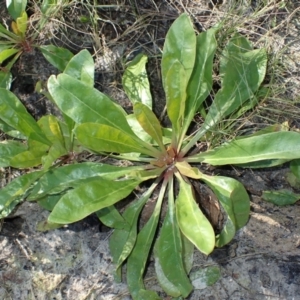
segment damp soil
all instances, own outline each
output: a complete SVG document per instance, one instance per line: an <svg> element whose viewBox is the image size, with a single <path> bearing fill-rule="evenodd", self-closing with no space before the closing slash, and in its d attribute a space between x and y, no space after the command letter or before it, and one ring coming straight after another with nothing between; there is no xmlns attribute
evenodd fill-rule
<svg viewBox="0 0 300 300"><path fill-rule="evenodd" d="M125 283L115 283L113 275L114 267L110 256L108 242L112 231L99 223L98 219L93 215L79 222L48 232L40 232L36 230L36 225L47 218L49 213L41 208L36 203L24 202L15 213L0 223L0 299L80 299L127 300L131 299ZM195 289L187 299L194 300L203 299L220 300L300 299L300 203L282 208L261 200L262 190L291 189L286 180L289 172L288 164L274 169L249 170L233 168L213 168L206 170L211 174L221 174L235 178L244 184L251 198L251 212L248 224L237 233L233 241L224 247L217 249L207 257L196 251L193 272L208 266L218 266L221 271L221 278L214 285L204 288L203 283L194 279L193 284ZM132 110L131 104L122 90L121 77L124 70L124 60L134 57L137 53L144 52L150 56L148 66L155 113L160 117L165 105L164 95L161 83L159 64L159 57L167 30L172 22L182 12L187 11L193 19L196 29L200 31L209 27L222 19L222 14L234 1L149 1L142 1L124 1L114 9L104 8L97 11L102 22L99 26L98 39L92 34L78 34L90 29L89 24L73 23L67 35L60 35L55 22L49 28L51 40L41 37L40 43L51 43L68 48L74 53L84 48L89 49L94 56L96 68L95 86L122 105L128 113ZM35 91L35 86L38 81L46 82L50 75L59 73L43 57L37 49L32 52L23 54L12 70L14 80L11 89L23 103L27 109L37 120L45 114L60 114L50 101ZM300 32L299 17L300 4L289 8L289 15L284 8L276 21L286 24L273 32L283 44L289 47L283 62L289 65L289 73L283 78L286 88L286 98L296 99L299 94L300 81L299 66L299 42L297 38ZM150 258L145 283L147 287L157 291L163 299L170 299L163 292L155 279L153 262ZM19 174L16 169L0 170L1 187ZM137 15L142 16L148 21L147 26L136 30ZM78 17L87 13L82 6L71 12ZM249 12L254 10L261 1L249 1ZM299 120L289 119L290 124L298 128ZM144 212L145 218L151 213L151 203ZM0 4L0 12L5 17L4 4ZM109 5L114 1L102 1Z"/></svg>

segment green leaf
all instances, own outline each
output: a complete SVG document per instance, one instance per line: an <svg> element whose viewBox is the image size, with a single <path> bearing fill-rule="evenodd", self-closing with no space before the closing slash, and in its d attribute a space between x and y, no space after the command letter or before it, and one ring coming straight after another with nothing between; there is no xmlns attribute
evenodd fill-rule
<svg viewBox="0 0 300 300"><path fill-rule="evenodd" d="M55 67L60 71L63 72L69 62L73 56L73 54L68 50L64 48L53 46L55 45L43 45L39 47L39 49L47 61Z"/></svg>
<svg viewBox="0 0 300 300"><path fill-rule="evenodd" d="M300 179L300 159L297 159L293 160L290 164L290 169L294 175L298 178L299 181Z"/></svg>
<svg viewBox="0 0 300 300"><path fill-rule="evenodd" d="M136 243L134 248L127 260L127 282L129 290L134 300L141 300L141 294L139 293L144 293L145 289L143 281L143 276L149 254L153 241L157 227L159 219L163 197L164 197L166 186L167 185L163 184L157 201L155 206L154 211L150 218L146 224L141 230L138 235ZM156 295L150 292L152 298L149 299L155 299Z"/></svg>
<svg viewBox="0 0 300 300"><path fill-rule="evenodd" d="M186 77L185 70L180 61L176 60L170 67L165 79L165 87L164 87L166 95L167 108L167 112L170 119L173 127L176 132L179 130L182 125L183 119L182 119L184 112L185 108L186 94L186 90L187 82L185 81Z"/></svg>
<svg viewBox="0 0 300 300"><path fill-rule="evenodd" d="M0 49L1 50L9 48L14 45L16 41L19 41L19 36L8 30L0 23L0 37L5 39L8 41L1 41L1 45L2 45ZM6 47L6 45L10 45L10 47Z"/></svg>
<svg viewBox="0 0 300 300"><path fill-rule="evenodd" d="M48 195L44 197L41 199L39 199L37 203L43 208L49 211L52 211L59 200L62 196L63 195L60 194L56 195Z"/></svg>
<svg viewBox="0 0 300 300"><path fill-rule="evenodd" d="M122 80L123 88L130 100L133 104L138 103L142 103L147 106L151 109L152 107L152 99L150 91L150 87L146 70L145 66L147 62L147 56L142 54L138 54L134 59L134 60L129 63L123 75Z"/></svg>
<svg viewBox="0 0 300 300"><path fill-rule="evenodd" d="M264 200L272 203L279 206L284 206L293 204L297 202L300 198L300 194L293 193L292 191L285 189L280 189L282 190L272 191L263 191L262 198Z"/></svg>
<svg viewBox="0 0 300 300"><path fill-rule="evenodd" d="M49 148L49 146L34 140L29 140L29 143L28 150L18 154L10 158L10 164L12 167L19 168L28 168L40 165L42 162L42 158L46 153L46 152Z"/></svg>
<svg viewBox="0 0 300 300"><path fill-rule="evenodd" d="M142 128L135 115L133 114L131 114L126 116L126 119L128 123L135 135L139 137L141 140L150 144L153 143L153 138Z"/></svg>
<svg viewBox="0 0 300 300"><path fill-rule="evenodd" d="M290 171L289 173L288 171L285 177L286 181L288 182L290 186L296 189L300 189L300 182L299 178L295 176L293 172Z"/></svg>
<svg viewBox="0 0 300 300"><path fill-rule="evenodd" d="M185 269L187 274L189 274L192 268L193 264L194 245L194 244L181 233L182 249L183 257L183 261Z"/></svg>
<svg viewBox="0 0 300 300"><path fill-rule="evenodd" d="M0 64L1 64L7 59L20 51L19 49L9 48L11 49L6 49L0 52Z"/></svg>
<svg viewBox="0 0 300 300"><path fill-rule="evenodd" d="M95 122L96 123L108 125L117 128L122 131L131 134L133 133L127 122L124 114L116 104L111 101L108 97L97 90L88 86L82 82L75 79L66 74L61 74L56 78L55 76L51 76L48 81L48 88L51 95L58 106L61 110L63 112L77 123Z"/></svg>
<svg viewBox="0 0 300 300"><path fill-rule="evenodd" d="M217 282L220 278L221 276L221 272L219 267L217 266L209 266L211 267L202 268L190 274L190 277L195 288L196 289L204 289L212 285Z"/></svg>
<svg viewBox="0 0 300 300"><path fill-rule="evenodd" d="M196 51L196 36L193 29L193 26L187 14L183 14L177 18L172 25L167 34L163 50L162 63L162 77L165 88L166 86L165 80L167 77L167 75L175 62L179 62L182 66L184 70L186 75L185 82L188 82L193 70L195 61Z"/></svg>
<svg viewBox="0 0 300 300"><path fill-rule="evenodd" d="M27 0L6 0L6 5L9 13L15 21L19 16L21 16L22 12L25 11L27 4Z"/></svg>
<svg viewBox="0 0 300 300"><path fill-rule="evenodd" d="M97 152L109 152L124 153L133 152L147 154L151 156L154 156L156 152L154 148L154 152L148 149L144 146L146 143L141 140L133 134L130 134L123 132L116 128L107 125L94 123L84 123L77 126L75 130L75 133L78 140L82 145Z"/></svg>
<svg viewBox="0 0 300 300"><path fill-rule="evenodd" d="M8 90L10 89L12 81L12 74L9 72L0 71L0 88L4 88Z"/></svg>
<svg viewBox="0 0 300 300"><path fill-rule="evenodd" d="M208 95L212 87L212 78L213 60L217 45L215 34L218 28L212 28L204 32L200 33L197 38L195 66L191 75L187 90L187 96L185 112L186 124L184 124L188 127L194 116L196 112L199 108Z"/></svg>
<svg viewBox="0 0 300 300"><path fill-rule="evenodd" d="M271 133L242 139L234 140L219 147L211 151L201 153L188 159L189 162L199 162L208 163L212 165L242 164L258 161L273 159L277 159L290 160L300 158L300 134L295 132L275 132Z"/></svg>
<svg viewBox="0 0 300 300"><path fill-rule="evenodd" d="M59 120L54 116L52 115L46 115L48 116L44 116L37 122L40 127L49 141L53 144L58 143L63 147L65 147L65 143Z"/></svg>
<svg viewBox="0 0 300 300"><path fill-rule="evenodd" d="M27 146L19 142L15 141L7 140L9 141L4 141L0 142L0 167L5 167L10 166L10 158L22 152L26 151L27 147Z"/></svg>
<svg viewBox="0 0 300 300"><path fill-rule="evenodd" d="M186 91L187 85L192 73L194 66L196 54L196 36L194 32L192 24L187 14L182 14L172 25L167 34L164 46L161 66L162 70L162 77L164 89L166 94L167 108L168 115L172 123L173 127L176 131L180 129L180 122L182 122L182 117L184 113L186 97Z"/></svg>
<svg viewBox="0 0 300 300"><path fill-rule="evenodd" d="M113 261L116 266L116 271L117 279L121 281L121 270L120 268L124 262L130 254L136 242L137 232L138 219L141 211L145 204L148 200L157 185L158 184L153 184L138 200L130 204L128 208L124 211L123 216L129 226L128 228L118 229L114 230L109 242L110 251L113 258Z"/></svg>
<svg viewBox="0 0 300 300"><path fill-rule="evenodd" d="M53 170L49 170L38 182L33 189L27 200L35 200L43 197L48 194L57 194L69 188L73 188L77 187L81 184L84 184L86 180L98 177L102 177L110 180L114 180L120 178L129 174L133 170L141 168L139 167L119 167L111 165L99 163L87 162L82 163L78 163L70 165L66 165L59 168Z"/></svg>
<svg viewBox="0 0 300 300"><path fill-rule="evenodd" d="M81 81L92 88L94 85L94 62L92 57L89 52L86 49L81 51L77 54L71 58L71 59L68 63L64 71L64 73L69 75L72 77Z"/></svg>
<svg viewBox="0 0 300 300"><path fill-rule="evenodd" d="M50 222L62 224L69 224L81 220L92 213L105 207L110 206L129 195L132 191L141 182L135 179L114 181L101 178L95 178L97 179L92 179L88 182L68 192L68 193L61 197L59 201L54 208L48 219Z"/></svg>
<svg viewBox="0 0 300 300"><path fill-rule="evenodd" d="M113 206L108 206L96 212L96 214L100 221L106 226L111 228L122 229L128 227L128 224L120 214L117 209Z"/></svg>
<svg viewBox="0 0 300 300"><path fill-rule="evenodd" d="M230 242L234 236L237 230L243 227L247 222L249 218L250 212L250 200L248 195L244 187L241 183L234 179L226 177L220 176L210 176L203 174L201 179L212 189L226 213L227 214L227 218L225 223L220 234L216 236L216 246L221 247Z"/></svg>
<svg viewBox="0 0 300 300"><path fill-rule="evenodd" d="M22 134L18 131L16 130L12 127L7 124L2 120L0 120L0 129L8 135L15 138L20 139L26 140L26 136Z"/></svg>
<svg viewBox="0 0 300 300"><path fill-rule="evenodd" d="M54 162L61 157L68 154L68 152L64 146L58 142L55 142L49 149L47 154L43 156L41 161L45 170L51 167Z"/></svg>
<svg viewBox="0 0 300 300"><path fill-rule="evenodd" d="M223 57L221 70L222 86L216 95L207 115L204 124L205 128L209 129L219 122L223 118L229 115L241 106L245 101L254 96L254 93L257 91L265 76L267 64L267 55L265 49L252 50L250 51L241 47L240 48L240 43L245 44L243 37L234 36L229 42L229 43L221 57Z"/></svg>
<svg viewBox="0 0 300 300"><path fill-rule="evenodd" d="M28 113L26 109L16 96L11 92L5 89L0 88L0 92L1 96L0 101L0 117L5 123L19 131L26 136L31 138L33 140L49 145L51 144L47 139L42 131L32 116Z"/></svg>
<svg viewBox="0 0 300 300"><path fill-rule="evenodd" d="M160 231L160 235L157 240L154 250L155 256L157 260L162 272L166 278L176 289L174 293L169 289L169 284L165 286L162 281L160 282L165 291L170 295L174 297L182 296L187 297L193 289L191 284L188 278L184 267L182 254L183 250L182 245L180 232L176 218L175 211L174 203L173 190L173 186L171 186L169 194L169 203L168 210L163 223L162 227Z"/></svg>
<svg viewBox="0 0 300 300"><path fill-rule="evenodd" d="M177 287L177 286L172 283L168 278L163 271L160 260L156 257L155 260L155 270L157 278L158 281L160 285L167 294L173 297L179 297L181 294L180 290Z"/></svg>
<svg viewBox="0 0 300 300"><path fill-rule="evenodd" d="M187 183L180 177L178 177L180 184L180 188L178 196L176 202L176 212L177 220L180 229L183 234L196 246L198 250L207 255L213 251L215 244L215 236L214 231L210 223L202 212L199 208L195 201L191 184Z"/></svg>
<svg viewBox="0 0 300 300"><path fill-rule="evenodd" d="M34 171L36 172L29 173L21 176L8 183L5 187L1 189L0 198L0 219L8 216L12 212L16 205L23 201L25 199L28 192L34 182L42 175L42 171Z"/></svg>
<svg viewBox="0 0 300 300"><path fill-rule="evenodd" d="M163 144L162 135L162 129L160 124L154 113L147 106L142 103L136 103L134 106L134 113L138 121L141 126L157 143L161 148L162 150L166 150Z"/></svg>
<svg viewBox="0 0 300 300"><path fill-rule="evenodd" d="M16 22L18 30L19 31L21 36L24 37L26 32L27 28L28 17L26 12L24 10L21 15L16 20Z"/></svg>

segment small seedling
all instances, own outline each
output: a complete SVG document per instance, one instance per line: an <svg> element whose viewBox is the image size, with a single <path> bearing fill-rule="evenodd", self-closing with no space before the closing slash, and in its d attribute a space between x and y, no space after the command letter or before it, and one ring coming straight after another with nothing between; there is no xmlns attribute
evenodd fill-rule
<svg viewBox="0 0 300 300"><path fill-rule="evenodd" d="M16 161L15 157L31 151L30 142L42 144L48 150L38 158L45 164L42 169L22 176L3 188L0 197L0 210L3 218L22 200L36 201L51 212L44 230L79 221L94 212L105 225L115 229L110 240L110 248L116 268L116 277L121 279L121 269L125 262L127 269L126 280L133 299L160 299L155 292L146 289L143 280L149 256L154 254L157 279L166 293L174 297L187 297L193 289L189 276L193 261L194 247L208 256L216 247L221 247L230 242L238 229L242 228L248 221L250 209L249 197L241 182L228 177L208 174L203 166L237 165L243 167L265 167L277 165L300 157L300 137L298 132L278 131L279 126L260 131L249 136L240 136L214 148L209 142L217 132L218 124L230 117L238 117L257 103L257 93L266 73L267 57L265 49L253 49L249 41L238 33L234 34L223 51L220 63L221 87L210 104L205 101L212 88L212 71L215 52L217 45L215 36L220 27L213 28L196 36L188 16L184 13L172 25L167 35L162 56L162 77L166 98L167 115L172 128L163 128L152 110L152 100L145 66L148 58L140 54L128 66L123 77L123 86L133 105L133 114L128 114L107 96L93 88L93 61L87 51L82 51L71 59L62 74L50 77L48 81L49 96L63 113L63 121L48 115L36 127L28 118L22 127L25 113L16 109L20 107L15 98L15 119L9 118L8 107L12 96L8 91L1 99L0 117L8 125L27 137L29 149L13 156L7 152L5 164L10 165ZM61 158L72 149L67 144L85 148L95 154L104 154L118 159L131 161L134 165L127 167L94 162L76 163L64 165ZM148 184L145 192L125 208L122 214L113 205L127 196L144 181ZM156 202L153 212L144 225L139 220L146 203L151 200ZM213 199L218 213L222 218L216 220L211 216L203 190ZM220 270L207 270L199 275L208 284L215 282ZM200 111L203 122L195 125L194 118ZM163 202L167 211L162 213ZM161 228L157 225L163 220Z"/></svg>
<svg viewBox="0 0 300 300"><path fill-rule="evenodd" d="M38 46L35 42L36 35L32 36L28 35L28 16L25 10L27 5L27 0L6 0L7 9L10 15L13 19L10 26L10 29L0 24L0 63L1 67L0 72L0 87L3 88L10 89L12 78L10 71L12 67L23 52L32 52L34 48L38 48L43 54L46 59L61 71L63 71L67 63L73 55L69 50L51 45ZM41 8L42 13L46 16L49 10L54 6L56 1L52 1L44 1ZM41 23L45 23L45 18L41 18ZM61 58L59 62L57 58Z"/></svg>

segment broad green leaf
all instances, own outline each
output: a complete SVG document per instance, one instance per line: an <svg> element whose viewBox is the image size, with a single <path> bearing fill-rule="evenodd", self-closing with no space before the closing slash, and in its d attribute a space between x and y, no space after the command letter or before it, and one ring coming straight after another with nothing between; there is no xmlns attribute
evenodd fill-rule
<svg viewBox="0 0 300 300"><path fill-rule="evenodd" d="M168 278L163 271L160 260L156 256L155 261L155 271L157 278L158 281L160 285L167 294L173 297L177 297L181 296L181 293L177 286L172 283Z"/></svg>
<svg viewBox="0 0 300 300"><path fill-rule="evenodd" d="M37 203L43 208L49 211L52 211L59 200L62 196L61 194L56 194L58 195L48 195L44 197L43 198L38 200Z"/></svg>
<svg viewBox="0 0 300 300"><path fill-rule="evenodd" d="M138 200L129 205L123 213L123 217L130 226L128 228L120 229L116 229L112 235L109 242L110 251L113 258L113 261L116 266L116 274L120 282L121 278L121 267L124 262L130 254L136 242L138 221L139 216L142 209L150 197L155 188L158 184L153 184Z"/></svg>
<svg viewBox="0 0 300 300"><path fill-rule="evenodd" d="M10 166L10 158L22 152L26 151L27 147L27 146L22 143L15 141L7 140L9 141L4 141L0 142L0 167L5 167Z"/></svg>
<svg viewBox="0 0 300 300"><path fill-rule="evenodd" d="M92 213L108 206L110 206L129 195L135 187L137 187L140 181L132 179L115 181L102 178L95 178L97 179L92 179L88 182L68 192L68 193L61 197L59 201L54 208L48 219L50 222L62 224L69 224L81 220Z"/></svg>
<svg viewBox="0 0 300 300"><path fill-rule="evenodd" d="M149 254L153 241L157 227L159 219L163 197L165 192L165 186L162 186L160 193L153 212L150 218L146 224L141 230L138 235L135 245L131 253L128 258L127 263L127 282L129 290L134 300L140 300L141 298L139 293L144 291L145 287L143 281L143 276ZM152 296L154 295L150 292Z"/></svg>
<svg viewBox="0 0 300 300"><path fill-rule="evenodd" d="M49 170L38 182L33 189L27 200L35 200L43 197L49 194L57 194L69 188L74 188L85 182L85 180L92 179L96 177L100 179L102 177L110 180L114 180L125 176L129 174L133 170L139 169L142 167L119 167L111 165L99 163L87 162L82 163L78 163L70 165L66 165L59 168L53 170Z"/></svg>
<svg viewBox="0 0 300 300"><path fill-rule="evenodd" d="M162 300L157 294L156 292L150 290L146 290L142 289L141 290L140 289L136 298L132 298L135 300L135 299L142 300Z"/></svg>
<svg viewBox="0 0 300 300"><path fill-rule="evenodd" d="M142 103L136 103L134 106L134 113L136 117L136 118L141 126L157 143L161 148L161 149L165 149L162 138L162 129L160 124L157 118L153 112L147 106Z"/></svg>
<svg viewBox="0 0 300 300"><path fill-rule="evenodd" d="M194 244L181 233L182 249L183 257L183 261L186 273L189 274L192 268L193 264L194 245Z"/></svg>
<svg viewBox="0 0 300 300"><path fill-rule="evenodd" d="M129 134L118 129L107 125L94 123L84 123L77 126L75 130L75 133L78 140L82 145L97 152L109 152L124 153L133 152L147 154L152 156L156 153L154 148L154 152L144 146L146 143L141 140L133 134Z"/></svg>
<svg viewBox="0 0 300 300"><path fill-rule="evenodd" d="M0 52L0 64L1 64L7 59L20 51L21 50L12 48L10 49L6 49Z"/></svg>
<svg viewBox="0 0 300 300"><path fill-rule="evenodd" d="M4 88L8 90L10 89L12 81L12 76L11 72L7 71L0 71L0 88Z"/></svg>
<svg viewBox="0 0 300 300"><path fill-rule="evenodd" d="M213 251L215 244L215 236L214 231L210 223L202 212L199 208L195 201L191 184L187 183L180 177L178 177L180 184L180 188L178 196L175 203L176 205L176 215L178 224L181 231L197 248L200 251L207 255Z"/></svg>
<svg viewBox="0 0 300 300"><path fill-rule="evenodd" d="M118 211L114 206L108 206L96 212L96 214L100 221L106 226L112 228L121 229L129 227L128 224L121 215Z"/></svg>
<svg viewBox="0 0 300 300"><path fill-rule="evenodd" d="M300 159L297 159L293 160L290 164L290 168L293 174L300 180Z"/></svg>
<svg viewBox="0 0 300 300"><path fill-rule="evenodd" d="M126 116L126 119L128 123L135 135L145 142L152 144L153 142L153 138L142 128L135 115L134 114L130 114Z"/></svg>
<svg viewBox="0 0 300 300"><path fill-rule="evenodd" d="M258 168L267 168L276 166L281 165L291 160L289 159L270 159L268 160L256 161L243 164L236 164L236 166L243 168L249 168L253 169Z"/></svg>
<svg viewBox="0 0 300 300"><path fill-rule="evenodd" d="M58 143L63 147L65 147L65 143L59 120L54 116L52 115L46 115L48 116L43 116L38 122L38 124L42 130L49 141L53 144Z"/></svg>
<svg viewBox="0 0 300 300"><path fill-rule="evenodd" d="M117 128L122 131L127 133L132 134L132 131L126 120L124 113L120 110L118 106L114 103L104 94L93 88L88 86L82 82L73 78L66 74L61 74L56 78L55 76L51 76L48 81L48 89L55 102L61 110L63 112L77 123L93 122L101 124L105 124Z"/></svg>
<svg viewBox="0 0 300 300"><path fill-rule="evenodd" d="M142 54L138 54L134 59L134 60L129 63L123 75L122 80L123 88L130 100L133 104L138 103L142 103L147 106L151 109L152 107L152 99L150 91L150 87L146 70L145 66L147 62L147 56Z"/></svg>
<svg viewBox="0 0 300 300"><path fill-rule="evenodd" d="M27 4L27 0L6 0L6 6L10 15L11 15L14 20L21 16L22 12L25 11Z"/></svg>
<svg viewBox="0 0 300 300"><path fill-rule="evenodd" d="M191 75L187 90L187 97L185 110L185 114L186 122L185 126L189 126L196 112L199 108L208 95L212 87L212 78L213 60L217 44L215 37L215 34L218 28L212 28L204 32L200 33L197 37L196 54L195 66Z"/></svg>
<svg viewBox="0 0 300 300"><path fill-rule="evenodd" d="M5 187L1 189L0 198L0 219L6 217L12 212L16 205L23 201L25 199L28 192L34 182L42 175L42 171L34 171L36 172L29 173L21 176L8 183Z"/></svg>
<svg viewBox="0 0 300 300"><path fill-rule="evenodd" d="M192 24L187 14L183 14L177 18L172 25L167 34L163 50L162 63L162 76L164 87L166 89L166 85L165 81L170 70L175 62L179 62L182 66L185 72L186 77L184 78L186 83L188 82L193 70L195 61L196 51L196 36L194 32Z"/></svg>
<svg viewBox="0 0 300 300"><path fill-rule="evenodd" d="M161 229L160 234L156 242L154 250L155 256L157 260L162 272L170 283L172 283L180 293L176 291L173 294L169 288L169 284L165 287L161 281L162 286L169 295L176 297L180 296L187 297L193 289L191 284L188 278L184 267L183 260L183 249L181 240L181 236L176 217L175 212L173 192L173 184L170 188L168 206L168 210L166 215Z"/></svg>
<svg viewBox="0 0 300 300"><path fill-rule="evenodd" d="M1 93L0 102L0 117L5 123L19 131L26 136L32 139L50 146L50 143L32 116L28 113L26 109L16 96L11 92L5 89L0 88L0 95Z"/></svg>
<svg viewBox="0 0 300 300"><path fill-rule="evenodd" d="M7 124L2 120L0 120L0 129L8 135L15 138L20 139L26 140L27 139L25 135L21 134L20 132L16 130L12 127Z"/></svg>
<svg viewBox="0 0 300 300"><path fill-rule="evenodd" d="M192 73L194 66L196 54L196 36L194 32L192 24L187 14L183 14L175 20L168 32L166 38L163 50L161 69L162 67L162 77L164 89L166 94L167 108L168 115L172 123L173 127L177 132L180 128L185 107L187 85Z"/></svg>
<svg viewBox="0 0 300 300"><path fill-rule="evenodd" d="M210 266L208 267L198 269L200 270L195 271L190 274L190 278L195 289L204 289L212 285L217 282L220 278L221 276L221 272L219 267L217 266Z"/></svg>
<svg viewBox="0 0 300 300"><path fill-rule="evenodd" d="M55 142L49 149L47 154L43 156L41 161L45 170L51 167L54 162L61 157L68 154L68 152L64 146L59 142Z"/></svg>
<svg viewBox="0 0 300 300"><path fill-rule="evenodd" d="M26 31L27 29L27 25L28 17L26 12L24 10L21 15L17 18L16 22L18 31L19 31L21 36L25 36Z"/></svg>
<svg viewBox="0 0 300 300"><path fill-rule="evenodd" d="M216 95L207 115L204 124L205 128L209 129L219 122L223 118L229 115L241 106L245 101L254 96L254 93L257 91L265 76L267 61L267 55L265 49L261 49L248 51L240 47L239 38L233 37L224 51L223 56L221 75L222 75L222 86Z"/></svg>
<svg viewBox="0 0 300 300"><path fill-rule="evenodd" d="M71 58L71 59L68 63L64 71L64 73L69 75L72 77L81 81L92 88L94 85L94 62L92 57L89 52L86 49L81 51L77 54Z"/></svg>
<svg viewBox="0 0 300 300"><path fill-rule="evenodd" d="M272 203L279 206L284 206L293 204L297 202L300 198L300 194L297 194L289 190L285 189L280 189L282 190L270 191L263 191L262 198L264 200Z"/></svg>
<svg viewBox="0 0 300 300"><path fill-rule="evenodd" d="M73 56L73 54L68 50L64 48L53 46L55 45L43 45L39 47L39 48L46 60L60 71L63 72L69 62Z"/></svg>
<svg viewBox="0 0 300 300"><path fill-rule="evenodd" d="M29 143L28 150L18 154L10 158L10 162L9 160L11 166L17 168L28 168L40 165L42 162L42 158L46 153L46 152L49 148L49 146L34 140L29 140Z"/></svg>
<svg viewBox="0 0 300 300"><path fill-rule="evenodd" d="M208 163L212 165L242 164L259 161L274 159L292 160L300 157L300 134L296 132L276 132L242 139L234 140L219 147L211 151L201 153L188 159L189 162L199 162Z"/></svg>
<svg viewBox="0 0 300 300"><path fill-rule="evenodd" d="M226 177L220 176L209 176L203 174L201 180L207 183L210 188L212 189L226 213L227 217L226 221L220 234L216 236L216 246L221 247L230 242L234 236L237 230L243 227L247 222L249 218L250 212L250 200L248 195L245 189L241 183L234 179Z"/></svg>
<svg viewBox="0 0 300 300"><path fill-rule="evenodd" d="M165 87L164 87L166 95L167 111L169 117L172 123L173 128L177 132L181 128L183 120L183 116L185 108L186 94L186 88L187 84L186 80L187 76L185 72L184 68L179 60L175 60L171 66L170 66L169 70L166 74L165 81Z"/></svg>

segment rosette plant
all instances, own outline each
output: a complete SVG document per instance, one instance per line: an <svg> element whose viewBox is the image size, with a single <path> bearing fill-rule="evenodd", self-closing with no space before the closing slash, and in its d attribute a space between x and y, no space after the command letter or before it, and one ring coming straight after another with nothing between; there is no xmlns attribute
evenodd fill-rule
<svg viewBox="0 0 300 300"><path fill-rule="evenodd" d="M150 254L154 255L157 278L163 289L169 295L175 297L187 297L193 289L189 276L192 265L194 248L208 256L216 247L221 247L231 241L237 231L247 223L249 217L250 203L248 194L241 183L229 177L207 174L205 166L237 165L244 167L274 166L299 157L300 143L299 133L286 131L272 131L275 126L248 136L241 136L214 148L211 142L220 123L229 118L240 116L242 112L253 107L258 101L256 94L264 79L267 63L267 55L264 49L253 49L247 39L237 33L233 34L222 53L219 65L221 86L209 104L205 102L212 89L212 72L215 53L217 46L215 35L219 28L213 28L196 35L189 17L184 13L172 25L166 37L161 64L163 85L166 97L166 107L170 128L163 128L152 110L152 100L145 67L147 56L139 55L129 64L123 76L123 86L133 105L133 114L127 114L119 105L93 87L93 66L86 50L81 52L70 61L65 72L57 76L51 76L48 81L49 96L62 111L64 120L56 122L61 130L52 131L52 136L61 131L60 136L68 137L69 144L75 143L95 154L100 154L132 162L131 166L121 166L95 162L71 163L67 164L56 156L58 162L39 171L36 177L30 179L22 193L16 188L4 188L12 199L36 201L51 211L47 223L50 228L78 221L93 213L107 226L115 228L110 240L110 248L116 268L116 276L120 278L122 266L126 263L126 280L133 299L160 299L156 292L146 289L143 278ZM130 195L144 181L143 192L120 212L113 205ZM139 219L148 201L156 202L151 216L142 224ZM213 218L205 197L201 197L201 193L210 195L221 218ZM194 123L194 117L200 113L202 122ZM5 199L0 198L0 203L5 209Z"/></svg>

